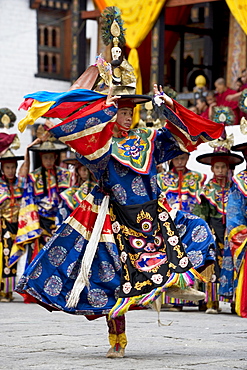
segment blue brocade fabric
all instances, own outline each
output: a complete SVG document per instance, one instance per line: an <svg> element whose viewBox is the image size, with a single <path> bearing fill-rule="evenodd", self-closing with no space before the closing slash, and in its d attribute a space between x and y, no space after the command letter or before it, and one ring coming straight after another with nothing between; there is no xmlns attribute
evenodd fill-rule
<svg viewBox="0 0 247 370"><path fill-rule="evenodd" d="M214 239L210 229L208 225L204 220L197 216L183 211L177 211L176 217L174 221L182 241L185 251L191 262L194 268L197 269L203 266L207 263L216 261L215 260L216 247Z"/></svg>

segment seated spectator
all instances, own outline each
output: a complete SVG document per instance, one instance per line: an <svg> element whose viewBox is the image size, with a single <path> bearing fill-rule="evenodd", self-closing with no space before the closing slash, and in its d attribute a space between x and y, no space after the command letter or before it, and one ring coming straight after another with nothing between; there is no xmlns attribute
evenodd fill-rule
<svg viewBox="0 0 247 370"><path fill-rule="evenodd" d="M207 93L206 100L209 108L208 115L208 116L210 120L213 114L213 110L216 105L215 91L214 93L214 91L210 91Z"/></svg>
<svg viewBox="0 0 247 370"><path fill-rule="evenodd" d="M205 97L201 97L196 100L196 105L198 112L198 114L204 118L209 118L209 107L207 103L207 101Z"/></svg>
<svg viewBox="0 0 247 370"><path fill-rule="evenodd" d="M239 124L240 116L240 110L238 106L238 102L234 101L230 101L226 99L228 95L235 94L237 90L233 90L227 87L226 83L224 79L225 78L219 78L215 81L216 95L215 94L216 101L216 105L219 106L225 106L230 107L233 111L235 116L235 120L234 124Z"/></svg>

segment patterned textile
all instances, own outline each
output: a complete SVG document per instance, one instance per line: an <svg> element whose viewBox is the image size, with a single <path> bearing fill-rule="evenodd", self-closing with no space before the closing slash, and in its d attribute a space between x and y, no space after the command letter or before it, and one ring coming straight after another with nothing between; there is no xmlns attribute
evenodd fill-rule
<svg viewBox="0 0 247 370"><path fill-rule="evenodd" d="M157 186L156 171L156 164L166 161L182 153L180 145L171 132L165 128L155 131L155 137L154 144L146 154L145 163L150 163L147 174L140 174L138 169L134 166L130 167L122 164L119 159L123 150L121 145L117 147L118 156L111 155L113 145L112 130L115 123L109 120L117 111L114 106L107 107L102 103L101 108L95 111L89 106L77 112L51 130L55 136L65 143L73 147L77 152L77 158L92 171L94 175L99 181L100 187L96 186L59 229L25 272L18 285L17 290L22 293L26 292L36 297L41 303L53 309L57 308L69 313L89 315L94 314L105 314L111 310L112 317L120 316L129 309L136 297L136 304L143 305L154 301L160 293L163 286L153 289L153 285L149 286L149 291L141 295L132 297L122 298L116 302L119 290L121 271L117 246L113 237L110 216L106 215L100 238L88 278L90 284L81 291L79 302L76 307L67 308L66 304L78 273L91 234L94 230L95 223L104 194L109 194L111 203L121 206L137 206L153 200L157 201L160 191ZM190 285L197 274L195 270L190 268L187 257L183 255L187 265L171 275L166 284L184 287ZM140 139L135 140L135 147L141 143L141 136L146 130L132 130ZM211 122L210 131L221 132L222 128L217 123L217 129L212 129L215 123ZM189 126L199 118L195 115L185 124ZM133 161L138 150L128 152ZM175 230L166 229L169 237L174 235ZM186 145L189 145L190 138L187 134ZM183 120L183 112L185 108L181 108L181 119ZM194 146L197 138L193 138ZM170 255L167 255L169 265ZM124 268L121 274L125 274ZM163 276L164 282L167 277Z"/></svg>
<svg viewBox="0 0 247 370"><path fill-rule="evenodd" d="M62 222L66 220L66 218L70 216L71 212L78 207L81 202L86 196L86 195L90 193L96 184L97 183L87 180L79 187L75 185L67 189L60 193L60 197L62 200L60 203L57 214L56 221L57 226L61 226Z"/></svg>
<svg viewBox="0 0 247 370"><path fill-rule="evenodd" d="M198 269L215 261L216 249L214 238L208 225L204 220L197 216L193 214L188 213L181 211L177 211L176 217L174 222L178 231L184 247L186 253L195 269Z"/></svg>
<svg viewBox="0 0 247 370"><path fill-rule="evenodd" d="M181 184L179 184L179 178L178 173L172 170L165 173L161 173L157 175L157 179L160 189L164 192L170 206L174 209L179 209L186 212L193 213L193 209L196 203L196 192L201 188L204 183L206 179L206 175L193 171L187 169L182 178Z"/></svg>
<svg viewBox="0 0 247 370"><path fill-rule="evenodd" d="M116 244L111 229L111 223L109 214L107 215L98 247L91 269L89 277L90 286L84 289L81 294L79 302L76 308L67 308L66 304L79 270L83 256L91 234L103 195L96 186L92 193L87 196L80 205L55 233L51 239L40 252L36 258L29 266L20 280L18 284L17 291L21 293L28 293L36 298L50 310L54 310L58 309L73 314L92 315L97 314L107 314L114 305L119 293L119 289L121 265Z"/></svg>
<svg viewBox="0 0 247 370"><path fill-rule="evenodd" d="M188 258L184 252L184 248L179 238L174 224L169 214L165 208L154 199L142 205L122 206L113 203L112 228L119 248L123 272L121 277L120 296L122 298L137 296L148 293L152 290L158 287L163 287L173 273L181 274L187 271L192 266L189 262Z"/></svg>
<svg viewBox="0 0 247 370"><path fill-rule="evenodd" d="M2 177L0 180L0 210L1 216L0 223L1 221L0 248L0 291L7 293L12 292L15 288L15 278L17 270L17 263L10 263L9 258L12 252L13 248L13 244L17 231L18 222L18 217L23 189L20 187L24 185L20 180L16 178L12 184L6 183Z"/></svg>
<svg viewBox="0 0 247 370"><path fill-rule="evenodd" d="M55 222L55 218L57 214L59 204L61 200L59 192L69 188L70 184L71 176L70 172L59 167L56 167L56 178L53 173L47 181L48 195L45 194L44 186L40 167L33 172L29 174L28 180L22 196L18 224L18 230L14 246L11 255L10 262L11 264L18 261L29 247L30 256L28 253L27 265L32 260L47 241L56 227ZM38 244L34 242L38 240Z"/></svg>
<svg viewBox="0 0 247 370"><path fill-rule="evenodd" d="M226 212L226 209L228 200L228 196L230 188L230 183L228 180L224 188L217 183L212 178L208 183L198 190L197 195L197 200L200 205L202 201L202 198L206 199L211 206L210 208L211 209L206 211L207 214L209 218L209 216L222 218L223 213L225 216ZM207 221L207 216L205 215L206 219Z"/></svg>
<svg viewBox="0 0 247 370"><path fill-rule="evenodd" d="M220 294L225 297L230 298L235 297L235 306L237 314L243 317L247 317L246 278L247 280L246 261L247 239L247 201L246 195L247 188L244 180L246 177L247 170L241 172L233 178L234 182L235 182L230 190L227 211L226 224L228 236L225 245L222 269L220 279Z"/></svg>
<svg viewBox="0 0 247 370"><path fill-rule="evenodd" d="M70 188L71 176L71 172L60 167L56 167L56 173L54 174L52 173L48 179L48 171L45 170L46 182L48 189L47 196L45 192L42 175L42 168L40 167L29 174L29 178L32 184L33 190L33 198L35 203L38 207L38 214L44 217L55 217L57 212L60 199L59 193L66 189Z"/></svg>

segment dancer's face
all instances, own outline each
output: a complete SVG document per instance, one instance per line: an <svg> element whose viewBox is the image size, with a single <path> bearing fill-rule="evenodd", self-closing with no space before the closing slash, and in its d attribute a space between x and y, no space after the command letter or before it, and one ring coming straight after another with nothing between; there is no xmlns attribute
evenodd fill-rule
<svg viewBox="0 0 247 370"><path fill-rule="evenodd" d="M220 178L226 177L228 173L228 167L226 163L222 162L216 162L212 167L212 172L214 173L215 177Z"/></svg>
<svg viewBox="0 0 247 370"><path fill-rule="evenodd" d="M43 153L41 156L42 165L45 169L49 170L47 169L52 169L54 167L57 156L55 153Z"/></svg>
<svg viewBox="0 0 247 370"><path fill-rule="evenodd" d="M77 170L80 177L83 182L85 182L88 178L89 173L87 168L84 166L79 166Z"/></svg>
<svg viewBox="0 0 247 370"><path fill-rule="evenodd" d="M174 166L177 171L179 171L184 170L187 164L189 157L190 156L186 153L183 154L178 156L172 159L173 166Z"/></svg>
<svg viewBox="0 0 247 370"><path fill-rule="evenodd" d="M17 164L15 163L3 163L2 166L2 171L4 174L6 178L7 179L9 180L14 179L16 172Z"/></svg>
<svg viewBox="0 0 247 370"><path fill-rule="evenodd" d="M118 109L117 115L117 119L116 120L119 125L121 125L122 128L127 131L129 130L132 124L133 110L133 108L125 107Z"/></svg>

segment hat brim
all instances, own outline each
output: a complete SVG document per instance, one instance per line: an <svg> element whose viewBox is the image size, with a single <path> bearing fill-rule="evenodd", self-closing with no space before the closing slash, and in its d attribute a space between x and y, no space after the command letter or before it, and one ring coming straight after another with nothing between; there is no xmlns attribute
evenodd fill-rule
<svg viewBox="0 0 247 370"><path fill-rule="evenodd" d="M245 150L246 148L247 150L247 142L239 144L238 144L231 147L231 150L234 151L239 151L241 152Z"/></svg>
<svg viewBox="0 0 247 370"><path fill-rule="evenodd" d="M118 94L118 96L121 96L121 105L124 100L129 101L130 101L134 104L143 104L147 102L152 100L152 97L148 95L144 95L130 94L122 94L124 95Z"/></svg>
<svg viewBox="0 0 247 370"><path fill-rule="evenodd" d="M245 159L237 154L231 153L211 153L209 154L204 154L197 157L196 160L200 163L208 165L211 165L212 163L212 159L214 159L218 157L221 158L226 158L228 161L229 165L237 165L241 164L244 160Z"/></svg>
<svg viewBox="0 0 247 370"><path fill-rule="evenodd" d="M12 157L13 156L9 157L6 157L0 158L0 162L5 162L9 160L9 161L13 161L24 160L24 156L16 156Z"/></svg>
<svg viewBox="0 0 247 370"><path fill-rule="evenodd" d="M68 159L64 159L63 162L67 164L70 164L75 165L81 162L75 158L66 158Z"/></svg>
<svg viewBox="0 0 247 370"><path fill-rule="evenodd" d="M55 148L40 148L40 145L34 145L29 148L30 151L41 152L60 152L67 149L68 147L67 145L55 143L54 142Z"/></svg>

